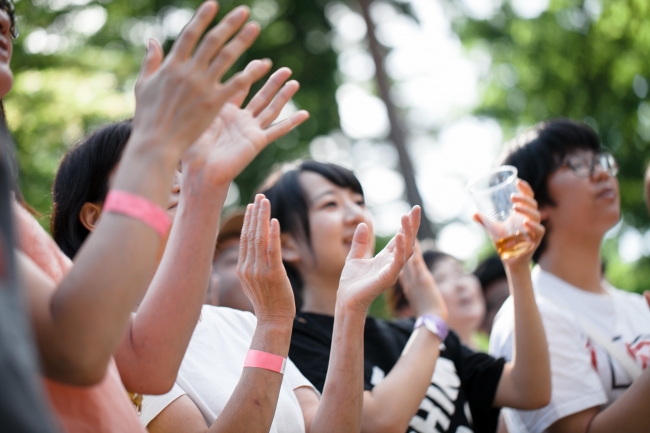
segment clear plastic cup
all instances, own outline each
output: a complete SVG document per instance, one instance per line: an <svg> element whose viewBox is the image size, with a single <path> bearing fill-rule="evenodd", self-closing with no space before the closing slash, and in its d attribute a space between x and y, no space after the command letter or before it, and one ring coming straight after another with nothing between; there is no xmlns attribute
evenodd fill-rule
<svg viewBox="0 0 650 433"><path fill-rule="evenodd" d="M488 173L471 181L467 187L476 204L483 223L493 241L501 259L507 259L517 257L529 251L532 247L533 243L524 226L525 217L514 211L514 206L511 199L512 194L520 192L517 186L517 170L515 166L504 165L492 170Z"/></svg>

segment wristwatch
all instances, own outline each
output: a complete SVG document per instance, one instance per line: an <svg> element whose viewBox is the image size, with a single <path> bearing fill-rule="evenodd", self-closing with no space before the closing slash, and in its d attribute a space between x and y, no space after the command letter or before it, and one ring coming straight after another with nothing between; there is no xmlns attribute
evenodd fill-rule
<svg viewBox="0 0 650 433"><path fill-rule="evenodd" d="M414 326L414 330L420 327L424 326L435 335L439 337L441 342L444 342L449 332L448 326L443 319L435 315L429 314L425 314L417 319Z"/></svg>

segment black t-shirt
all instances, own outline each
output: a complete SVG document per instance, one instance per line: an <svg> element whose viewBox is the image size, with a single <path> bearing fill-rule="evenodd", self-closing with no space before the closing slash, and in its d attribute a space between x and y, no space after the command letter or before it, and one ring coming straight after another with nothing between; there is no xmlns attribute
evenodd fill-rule
<svg viewBox="0 0 650 433"><path fill-rule="evenodd" d="M53 433L52 420L45 407L31 329L25 313L24 303L15 276L12 224L12 215L8 183L8 174L5 166L0 160L0 431L16 433ZM4 138L0 133L0 139Z"/></svg>
<svg viewBox="0 0 650 433"><path fill-rule="evenodd" d="M451 331L444 342L443 349L437 362L431 383L417 413L410 423L407 432L432 433L436 432L463 433L473 432L492 433L496 431L499 410L491 407L505 363L504 359L496 359L486 354L475 352L461 344L459 338ZM309 313L298 313L294 323L289 355L291 359L312 384L322 392L329 362L334 321L332 316ZM388 374L399 358L413 330L414 319L404 319L390 322L368 317L366 321L364 335L364 388L369 391Z"/></svg>

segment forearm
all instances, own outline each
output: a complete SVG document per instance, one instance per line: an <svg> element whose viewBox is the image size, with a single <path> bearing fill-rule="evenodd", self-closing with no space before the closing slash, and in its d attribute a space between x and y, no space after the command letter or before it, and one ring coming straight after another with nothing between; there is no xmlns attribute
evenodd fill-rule
<svg viewBox="0 0 650 433"><path fill-rule="evenodd" d="M535 299L528 264L523 264L516 266L505 266L510 286L510 291L513 297L515 322L514 329L514 352L512 364L503 370L502 381L509 392L498 392L495 401L495 406L506 406L524 409L532 409L541 407L547 404L551 393L551 378L548 346L542 321Z"/></svg>
<svg viewBox="0 0 650 433"><path fill-rule="evenodd" d="M644 372L625 392L625 393L606 409L596 415L591 422L586 432L589 433L607 433L617 431L635 433L644 433L650 431L650 414L647 409L650 408L650 368L646 368Z"/></svg>
<svg viewBox="0 0 650 433"><path fill-rule="evenodd" d="M344 432L358 432L360 428L363 405L364 349L364 330L366 315L363 311L348 309L344 306L336 305L335 317L330 358L326 379L320 404L308 431L312 433L329 431Z"/></svg>
<svg viewBox="0 0 650 433"><path fill-rule="evenodd" d="M238 384L224 409L215 422L208 431L212 433L240 431L254 433L268 433L273 420L279 396L283 375L279 373L260 368L244 368ZM250 348L251 349L270 353L284 357L288 356L289 347L291 336L292 320L285 323L258 323Z"/></svg>
<svg viewBox="0 0 650 433"><path fill-rule="evenodd" d="M366 432L402 432L407 430L410 421L417 411L431 382L436 362L440 353L440 339L431 332L424 328L418 328L412 334L399 360L382 382L375 386L372 391L365 393L361 431Z"/></svg>
<svg viewBox="0 0 650 433"><path fill-rule="evenodd" d="M160 243L160 235L137 219L118 214L108 213L103 215L99 224L80 251L71 270L51 296L49 312L52 332L57 335L57 346L63 351L79 359L81 364L102 372L124 334L131 312L147 287L154 269L156 256ZM167 160L144 156L140 161L127 158L117 171L115 187L141 196L157 203L162 203L170 189L174 164ZM147 183L145 188L139 183Z"/></svg>
<svg viewBox="0 0 650 433"><path fill-rule="evenodd" d="M218 188L190 188L184 183L181 189L181 200L163 257L149 288L132 322L126 337L121 343L115 358L123 381L128 390L145 394L154 394L166 392L173 386L179 367L199 317L209 280L220 216L228 189L228 185Z"/></svg>

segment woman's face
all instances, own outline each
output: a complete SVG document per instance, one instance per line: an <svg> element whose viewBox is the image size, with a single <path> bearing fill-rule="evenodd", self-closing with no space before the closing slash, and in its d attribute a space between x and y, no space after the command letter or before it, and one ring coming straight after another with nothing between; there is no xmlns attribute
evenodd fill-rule
<svg viewBox="0 0 650 433"><path fill-rule="evenodd" d="M437 261L431 270L432 274L441 293L447 305L449 314L448 321L449 327L459 332L468 331L473 332L479 329L485 314L485 301L482 294L479 280L472 274L466 273L461 264L453 258L447 256Z"/></svg>
<svg viewBox="0 0 650 433"><path fill-rule="evenodd" d="M299 175L299 180L306 195L309 211L309 220L312 251L311 259L301 263L303 269L339 276L342 271L347 256L350 250L353 236L358 224L363 222L367 224L370 230L370 236L372 243L369 247L369 255L374 254L374 237L372 226L371 214L365 205L364 197L350 189L337 186L318 174L311 172L304 172ZM310 251L305 244L299 245L303 251ZM309 254L302 254L302 257L309 257Z"/></svg>
<svg viewBox="0 0 650 433"><path fill-rule="evenodd" d="M565 165L552 174L548 180L548 188L550 196L556 204L555 206L545 206L541 209L543 220L549 223L551 236L582 235L601 237L620 220L620 206L619 187L617 179L600 166L594 167L593 175L584 177L577 176L575 171ZM589 165L593 157L593 152L587 151L578 151L568 156L569 160Z"/></svg>
<svg viewBox="0 0 650 433"><path fill-rule="evenodd" d="M10 66L10 62L12 55L13 47L13 43L10 31L11 22L8 14L4 10L0 9L0 100L11 90L13 83L13 75Z"/></svg>

